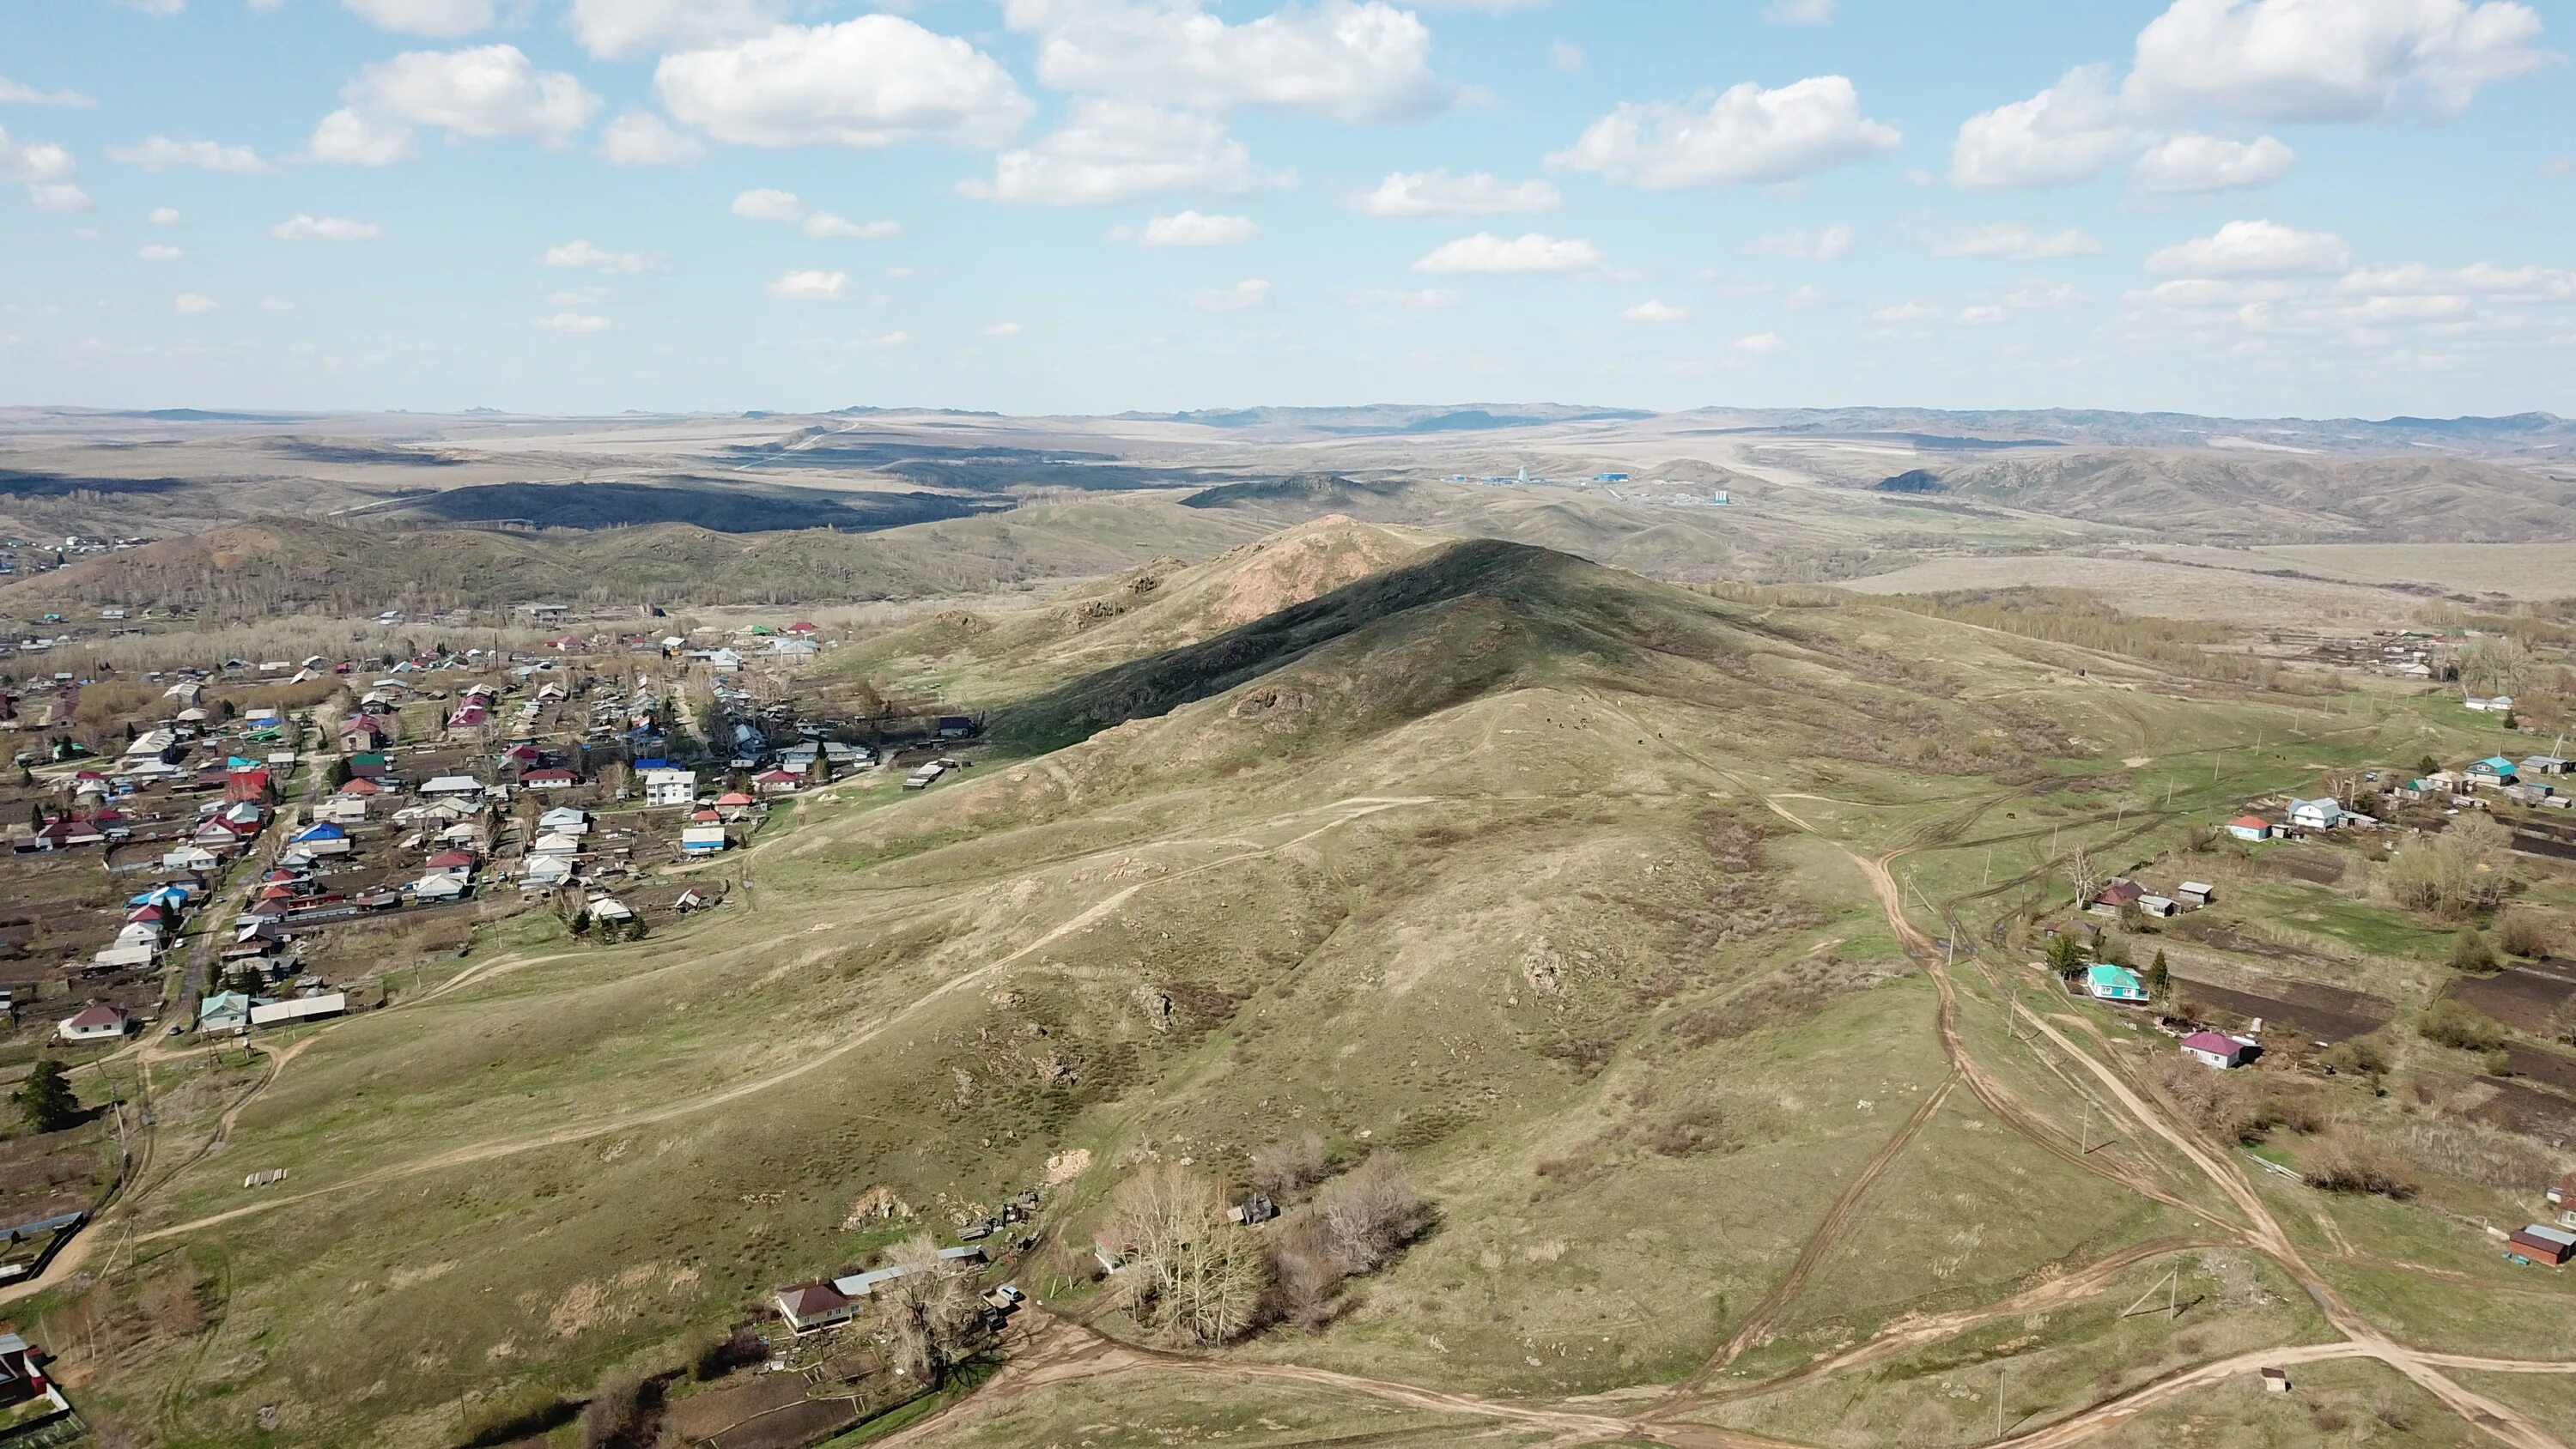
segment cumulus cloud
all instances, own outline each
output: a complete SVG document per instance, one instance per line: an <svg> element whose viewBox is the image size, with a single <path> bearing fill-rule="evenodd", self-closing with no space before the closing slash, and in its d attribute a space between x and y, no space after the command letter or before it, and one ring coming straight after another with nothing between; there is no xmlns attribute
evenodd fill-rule
<svg viewBox="0 0 2576 1449"><path fill-rule="evenodd" d="M456 38L491 26L497 18L493 0L341 0L346 9L383 29L438 38Z"/></svg>
<svg viewBox="0 0 2576 1449"><path fill-rule="evenodd" d="M2142 192L2193 193L2260 187L2287 175L2296 160L2291 147L2267 134L2251 142L2239 142L2195 132L2167 138L2144 153L2131 165L2131 184Z"/></svg>
<svg viewBox="0 0 2576 1449"><path fill-rule="evenodd" d="M1620 315L1627 320L1655 324L1680 322L1689 316L1688 309L1666 303L1656 299L1650 299L1624 309Z"/></svg>
<svg viewBox="0 0 2576 1449"><path fill-rule="evenodd" d="M382 229L379 224L329 216L318 217L301 214L269 227L269 234L276 239L292 241L310 240L345 241L373 239L381 235Z"/></svg>
<svg viewBox="0 0 2576 1449"><path fill-rule="evenodd" d="M1012 321L1004 321L991 324L982 329L980 335L989 338L1000 339L1019 335L1023 330L1022 324Z"/></svg>
<svg viewBox="0 0 2576 1449"><path fill-rule="evenodd" d="M2095 255L2101 251L2100 244L2088 235L2073 229L2044 235L2018 223L1995 223L1965 229L1909 228L1909 237L1934 255L1944 257L1965 257L2028 261Z"/></svg>
<svg viewBox="0 0 2576 1449"><path fill-rule="evenodd" d="M1444 244L1411 264L1414 271L1429 274L1561 274L1595 270L1602 264L1602 255L1591 241L1580 239L1560 239L1535 232L1509 239L1490 233L1479 233Z"/></svg>
<svg viewBox="0 0 2576 1449"><path fill-rule="evenodd" d="M2348 251L2338 237L2328 233L2299 231L2267 220L2230 221L2209 237L2193 239L2159 251L2148 257L2147 270L2158 275L2194 278L2220 278L2270 276L2340 271L2349 263Z"/></svg>
<svg viewBox="0 0 2576 1449"><path fill-rule="evenodd" d="M592 270L611 274L632 274L651 270L659 265L659 259L646 252L608 250L582 239L547 248L542 261L549 267Z"/></svg>
<svg viewBox="0 0 2576 1449"><path fill-rule="evenodd" d="M2488 83L2532 73L2556 59L2538 47L2543 25L2536 9L2512 0L2187 0L2177 0L2139 33L2124 96L2141 112L2174 116L2202 107L2260 120L2307 122L2357 121L2412 109L2439 120L2456 118Z"/></svg>
<svg viewBox="0 0 2576 1449"><path fill-rule="evenodd" d="M1119 100L1085 100L1077 102L1063 125L1030 146L1001 153L991 182L971 181L960 187L965 194L1006 202L1063 205L1115 203L1173 190L1240 195L1259 184L1249 153L1215 117L1168 110L1147 103Z"/></svg>
<svg viewBox="0 0 2576 1449"><path fill-rule="evenodd" d="M725 142L765 147L831 145L872 150L922 139L975 147L998 144L1021 129L1033 107L1004 67L962 39L938 35L901 16L871 13L841 23L810 26L784 25L730 44L666 55L656 68L655 88L664 108L675 120Z"/></svg>
<svg viewBox="0 0 2576 1449"><path fill-rule="evenodd" d="M1767 234L1755 240L1747 249L1752 254L1793 260L1828 261L1838 259L1847 253L1854 236L1853 228L1846 224L1833 224L1818 230L1805 230Z"/></svg>
<svg viewBox="0 0 2576 1449"><path fill-rule="evenodd" d="M0 76L0 104L88 108L96 105L94 99L84 94L66 89L47 91Z"/></svg>
<svg viewBox="0 0 2576 1449"><path fill-rule="evenodd" d="M2337 291L2385 295L2478 294L2508 303L2576 302L2576 271L2532 267L2504 268L2481 262L2456 269L2440 269L2418 263L2388 268L2358 268L2336 280Z"/></svg>
<svg viewBox="0 0 2576 1449"><path fill-rule="evenodd" d="M604 332L611 328L612 324L606 317L570 312L561 312L540 320L539 325L550 330L581 334Z"/></svg>
<svg viewBox="0 0 2576 1449"><path fill-rule="evenodd" d="M17 142L4 129L0 129L0 183L25 185L31 203L41 211L68 213L89 210L90 198L77 183L78 167L69 150L49 142Z"/></svg>
<svg viewBox="0 0 2576 1449"><path fill-rule="evenodd" d="M685 165L700 159L706 150L702 142L676 129L660 115L647 111L627 111L608 124L601 133L600 154L605 161L620 167Z"/></svg>
<svg viewBox="0 0 2576 1449"><path fill-rule="evenodd" d="M1152 101L1191 109L1220 111L1247 104L1291 108L1346 122L1388 122L1415 119L1442 108L1453 95L1429 70L1430 30L1410 12L1379 0L1322 0L1310 6L1292 4L1240 24L1230 24L1195 0L1005 0L1004 15L1009 28L1037 35L1037 77L1048 86L1087 95Z"/></svg>
<svg viewBox="0 0 2576 1449"><path fill-rule="evenodd" d="M573 0L566 21L579 43L596 58L615 59L724 44L763 34L785 16L787 6L780 0Z"/></svg>
<svg viewBox="0 0 2576 1449"><path fill-rule="evenodd" d="M314 161L383 166L415 154L415 127L442 129L449 139L525 138L560 147L587 126L601 101L569 73L539 71L517 47L505 44L456 50L409 52L365 68L341 93L346 105L324 118L308 142L307 153Z"/></svg>
<svg viewBox="0 0 2576 1449"><path fill-rule="evenodd" d="M137 255L140 259L150 261L178 261L184 254L180 248L165 244L148 244L138 248Z"/></svg>
<svg viewBox="0 0 2576 1449"><path fill-rule="evenodd" d="M849 285L847 274L839 271L801 270L787 273L768 286L769 295L780 299L838 301L847 298Z"/></svg>
<svg viewBox="0 0 2576 1449"><path fill-rule="evenodd" d="M249 146L229 146L206 140L181 140L155 134L134 145L108 148L108 157L117 162L155 173L181 167L218 173L248 175L266 174L274 168Z"/></svg>
<svg viewBox="0 0 2576 1449"><path fill-rule="evenodd" d="M1991 304L1980 304L1966 307L1959 311L1954 320L1961 325L1992 325L2004 321L2008 315L2004 307Z"/></svg>
<svg viewBox="0 0 2576 1449"><path fill-rule="evenodd" d="M1686 103L1624 103L1589 127L1571 147L1549 156L1550 164L1652 189L1670 189L1713 184L1786 182L1897 150L1902 140L1897 128L1863 117L1855 87L1846 77L1823 75L1771 90L1750 82Z"/></svg>
<svg viewBox="0 0 2576 1449"><path fill-rule="evenodd" d="M1390 173L1374 190L1350 198L1351 208L1368 215L1387 218L1455 217L1541 213L1555 210L1562 202L1557 188L1543 181L1508 182L1486 173L1454 175L1444 171Z"/></svg>
<svg viewBox="0 0 2576 1449"><path fill-rule="evenodd" d="M1151 248L1224 246L1246 242L1258 235L1258 228L1249 218L1233 215L1206 215L1190 209L1175 215L1150 218L1137 238L1138 245Z"/></svg>
<svg viewBox="0 0 2576 1449"><path fill-rule="evenodd" d="M1870 314L1870 320L1883 324L1894 325L1912 324L1940 320L1944 314L1939 308L1917 301L1910 301L1877 309Z"/></svg>
<svg viewBox="0 0 2576 1449"><path fill-rule="evenodd" d="M1552 43L1550 49L1551 64L1558 71L1568 73L1582 72L1586 64L1585 52L1580 45L1560 40Z"/></svg>
<svg viewBox="0 0 2576 1449"><path fill-rule="evenodd" d="M201 294L183 293L174 298L174 311L184 315L194 315L206 313L216 309L217 303L212 299Z"/></svg>
<svg viewBox="0 0 2576 1449"><path fill-rule="evenodd" d="M749 219L793 225L807 214L803 203L794 193L770 188L743 191L735 197L730 208L732 215Z"/></svg>
<svg viewBox="0 0 2576 1449"><path fill-rule="evenodd" d="M173 207L157 207L148 214L148 220L155 226L169 226L177 224L181 219L181 213Z"/></svg>
<svg viewBox="0 0 2576 1449"><path fill-rule="evenodd" d="M2071 70L2055 84L2031 98L1976 115L1963 123L1953 146L1951 173L1954 183L1971 188L1996 189L2066 185L2090 179L2137 145L2137 133L2122 119L2109 65L2086 65Z"/></svg>
<svg viewBox="0 0 2576 1449"><path fill-rule="evenodd" d="M1768 356L1781 350L1784 345L1783 341L1776 332L1767 331L1738 338L1732 345L1733 350L1740 354L1755 357Z"/></svg>
<svg viewBox="0 0 2576 1449"><path fill-rule="evenodd" d="M1820 25L1828 23L1834 18L1837 8L1836 0L1772 0L1766 10L1766 18L1774 23L1800 25Z"/></svg>
<svg viewBox="0 0 2576 1449"><path fill-rule="evenodd" d="M1230 287L1205 289L1191 294L1187 299L1188 305L1196 310L1211 312L1234 312L1262 306L1268 301L1272 288L1268 280L1255 278L1240 281Z"/></svg>

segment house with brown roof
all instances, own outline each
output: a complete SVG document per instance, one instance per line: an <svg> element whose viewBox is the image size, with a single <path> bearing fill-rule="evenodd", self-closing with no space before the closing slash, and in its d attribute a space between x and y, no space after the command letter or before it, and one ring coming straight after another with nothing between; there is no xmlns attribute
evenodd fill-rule
<svg viewBox="0 0 2576 1449"><path fill-rule="evenodd" d="M859 1302L841 1293L829 1283L807 1283L780 1290L776 1298L778 1310L794 1332L801 1335L847 1321L857 1315Z"/></svg>

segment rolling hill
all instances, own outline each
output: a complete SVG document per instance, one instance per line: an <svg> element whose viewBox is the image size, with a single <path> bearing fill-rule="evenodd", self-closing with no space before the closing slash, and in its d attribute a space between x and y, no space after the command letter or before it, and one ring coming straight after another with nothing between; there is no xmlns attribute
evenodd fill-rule
<svg viewBox="0 0 2576 1449"><path fill-rule="evenodd" d="M2389 541L2507 542L2576 535L2576 486L2520 469L2460 459L2428 458L2317 459L2119 451L2021 456L1939 471L1943 489L2049 515L2149 529L2202 542Z"/></svg>

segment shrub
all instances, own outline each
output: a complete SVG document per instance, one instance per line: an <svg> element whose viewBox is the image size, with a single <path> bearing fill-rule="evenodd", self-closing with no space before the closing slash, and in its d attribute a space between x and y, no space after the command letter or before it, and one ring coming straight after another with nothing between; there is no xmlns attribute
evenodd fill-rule
<svg viewBox="0 0 2576 1449"><path fill-rule="evenodd" d="M2347 1039L2321 1054L2320 1060L2340 1073L2365 1075L2375 1077L2384 1075L2389 1069L2390 1063L2385 1043L2375 1034Z"/></svg>
<svg viewBox="0 0 2576 1449"><path fill-rule="evenodd" d="M2506 1031L2502 1024L2460 1001L2445 999L2428 1008L2418 1020L2417 1029L2421 1036L2440 1045L2460 1050L2482 1052L2494 1050L2506 1042Z"/></svg>
<svg viewBox="0 0 2576 1449"><path fill-rule="evenodd" d="M2403 1199L2413 1194L2414 1186L2400 1175L2392 1154L2350 1128L2338 1128L2325 1135L2312 1156L2304 1181L2311 1187L2330 1192L2364 1194Z"/></svg>
<svg viewBox="0 0 2576 1449"><path fill-rule="evenodd" d="M2555 932L2551 920L2535 911L2517 908L2506 911L2496 925L2494 942L2508 954L2529 959L2547 956L2555 948Z"/></svg>
<svg viewBox="0 0 2576 1449"><path fill-rule="evenodd" d="M2463 928L2454 939L2448 962L2453 969L2473 973L2489 973L2496 969L2497 963L2494 953L2483 935L2474 928Z"/></svg>
<svg viewBox="0 0 2576 1449"><path fill-rule="evenodd" d="M767 1347L756 1333L746 1327L736 1329L728 1336L715 1340L700 1351L692 1362L692 1376L701 1382L721 1378L737 1369L762 1362L767 1358Z"/></svg>
<svg viewBox="0 0 2576 1449"><path fill-rule="evenodd" d="M1250 1181L1254 1189L1281 1201L1295 1200L1324 1178L1329 1168L1324 1143L1320 1135L1309 1130L1293 1138L1282 1139L1255 1150L1250 1159Z"/></svg>

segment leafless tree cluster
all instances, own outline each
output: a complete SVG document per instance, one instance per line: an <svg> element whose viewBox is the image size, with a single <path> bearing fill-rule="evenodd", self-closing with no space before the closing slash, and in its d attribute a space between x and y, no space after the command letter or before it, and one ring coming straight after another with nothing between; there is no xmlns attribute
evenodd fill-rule
<svg viewBox="0 0 2576 1449"><path fill-rule="evenodd" d="M1178 1163L1160 1163L1136 1175L1120 1188L1109 1209L1108 1230L1128 1243L1134 1257L1111 1282L1118 1301L1139 1325L1171 1341L1205 1345L1232 1341L1257 1327L1269 1286L1269 1268L1258 1240L1226 1223L1223 1200L1211 1184Z"/></svg>
<svg viewBox="0 0 2576 1449"><path fill-rule="evenodd" d="M2464 813L2440 834L2408 841L2382 869L2381 880L2391 899L2407 909L2456 917L2495 904L2508 882L2500 866L2510 844L2509 831L2483 814Z"/></svg>
<svg viewBox="0 0 2576 1449"><path fill-rule="evenodd" d="M1384 1265L1431 1226L1431 1211L1394 1153L1380 1151L1348 1172L1323 1183L1312 1201L1293 1209L1279 1225L1271 1255L1272 1270L1282 1310L1311 1331L1330 1321L1339 1289L1348 1278L1369 1273Z"/></svg>
<svg viewBox="0 0 2576 1449"><path fill-rule="evenodd" d="M1281 1139L1251 1153L1249 1180L1253 1189L1284 1203L1301 1198L1307 1190L1324 1179L1330 1170L1323 1140L1318 1133L1309 1131L1292 1138Z"/></svg>
<svg viewBox="0 0 2576 1449"><path fill-rule="evenodd" d="M888 1265L906 1270L900 1277L881 1284L870 1297L869 1329L886 1346L888 1363L898 1372L930 1388L939 1388L954 1365L971 1349L980 1323L969 1280L949 1271L938 1259L936 1242L927 1235L916 1235L895 1247Z"/></svg>

